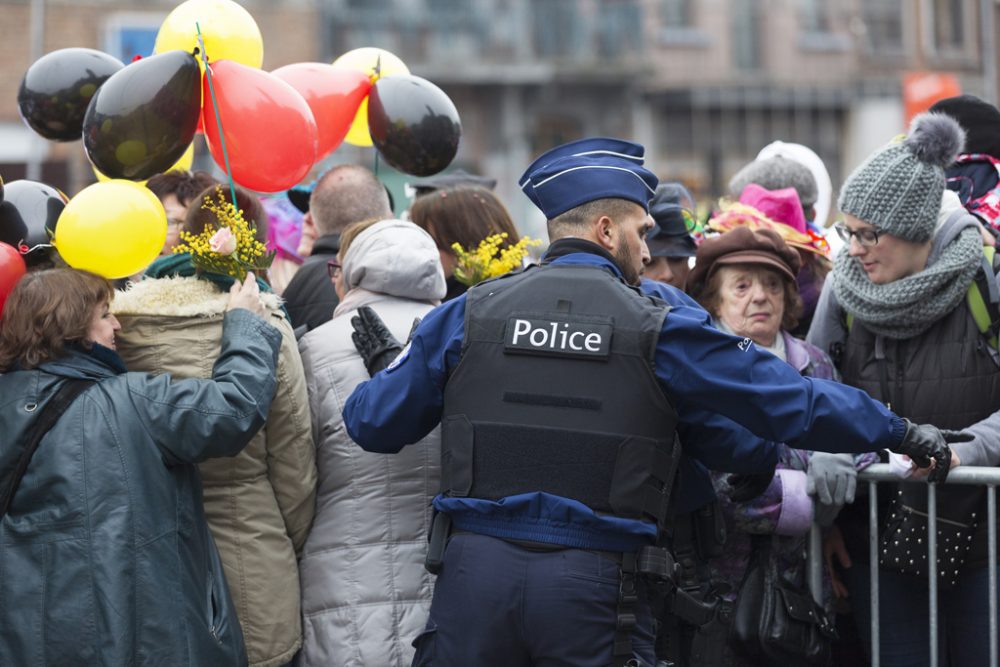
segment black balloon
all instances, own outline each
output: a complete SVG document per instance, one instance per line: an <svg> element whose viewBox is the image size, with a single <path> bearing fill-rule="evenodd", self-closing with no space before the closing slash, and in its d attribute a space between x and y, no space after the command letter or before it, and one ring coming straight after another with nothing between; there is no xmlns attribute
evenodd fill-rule
<svg viewBox="0 0 1000 667"><path fill-rule="evenodd" d="M441 89L426 79L410 75L395 75L379 79L370 93L368 109L368 124L374 146L389 164L402 172L417 176L429 176L444 170L456 155L461 134L461 122L455 105Z"/></svg>
<svg viewBox="0 0 1000 667"><path fill-rule="evenodd" d="M0 241L17 248L21 245L32 247L42 244L49 244L55 231L57 221L68 200L62 192L55 188L45 184L28 180L18 180L7 183L4 188L4 199L0 204ZM24 257L30 265L47 257L48 251L34 251Z"/></svg>
<svg viewBox="0 0 1000 667"><path fill-rule="evenodd" d="M95 167L106 177L143 180L167 170L178 161L193 140L201 110L201 73L194 55L181 51L171 51L135 61L110 78L98 91L90 103L83 125L84 144L88 156Z"/></svg>
<svg viewBox="0 0 1000 667"><path fill-rule="evenodd" d="M44 138L59 141L74 141L80 139L84 117L90 102L99 87L124 66L119 60L103 52L85 48L68 48L52 52L42 57L29 67L21 83L18 95L18 105L21 116L33 130Z"/></svg>

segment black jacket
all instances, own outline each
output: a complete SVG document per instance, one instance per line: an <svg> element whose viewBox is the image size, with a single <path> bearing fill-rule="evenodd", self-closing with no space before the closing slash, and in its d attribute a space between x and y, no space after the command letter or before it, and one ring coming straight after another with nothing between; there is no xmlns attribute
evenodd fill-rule
<svg viewBox="0 0 1000 667"><path fill-rule="evenodd" d="M312 254L308 257L287 286L283 294L293 329L305 325L310 331L330 320L339 300L328 274L327 261L336 257L339 251L340 243L340 234L330 234L319 238L315 241Z"/></svg>

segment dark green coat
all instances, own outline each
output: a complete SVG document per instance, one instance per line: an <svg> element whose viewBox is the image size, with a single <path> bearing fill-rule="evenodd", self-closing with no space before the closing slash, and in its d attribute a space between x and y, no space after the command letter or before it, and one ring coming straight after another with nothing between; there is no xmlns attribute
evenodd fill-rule
<svg viewBox="0 0 1000 667"><path fill-rule="evenodd" d="M196 463L210 457L236 455L264 423L275 388L274 371L281 337L278 331L245 310L226 314L221 353L211 380L171 381L170 377L124 372L115 353L74 351L35 370L14 372L0 377L0 488L5 486L30 426L66 377L94 380L43 439L0 526L0 665L220 665L246 665L244 644L215 547L203 516L201 483Z"/></svg>

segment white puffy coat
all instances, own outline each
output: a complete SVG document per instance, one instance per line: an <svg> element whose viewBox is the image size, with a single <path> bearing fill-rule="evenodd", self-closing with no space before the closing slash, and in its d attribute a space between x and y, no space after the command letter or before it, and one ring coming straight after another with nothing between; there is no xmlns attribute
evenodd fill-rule
<svg viewBox="0 0 1000 667"><path fill-rule="evenodd" d="M343 258L345 287L349 290L331 321L308 333L300 342L310 401L319 475L316 516L300 562L304 638L300 662L307 666L409 666L413 655L412 640L424 629L433 591L433 577L423 567L431 518L430 502L439 488L440 440L438 430L394 455L366 453L347 435L340 412L355 387L369 376L351 340L351 319L363 304L372 307L399 341L407 340L414 318L423 317L446 292L437 249L431 237L411 223L384 220L358 235Z"/></svg>

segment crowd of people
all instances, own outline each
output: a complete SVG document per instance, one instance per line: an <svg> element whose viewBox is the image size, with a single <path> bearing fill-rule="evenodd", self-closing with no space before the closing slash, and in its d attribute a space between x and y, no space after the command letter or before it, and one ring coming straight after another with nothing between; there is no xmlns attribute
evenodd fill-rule
<svg viewBox="0 0 1000 667"><path fill-rule="evenodd" d="M928 569L939 572L938 665L983 665L990 655L988 527L984 488L942 485L937 491L938 525L928 526L926 481L940 484L954 467L1000 465L1000 262L994 252L1000 209L1000 110L964 95L940 102L849 174L832 208L830 179L815 152L778 141L733 176L725 200L700 207L683 183L659 183L637 143L598 136L554 147L528 165L518 186L547 219L548 245L539 260L477 284L462 267L463 255L490 238L502 250L523 245L515 222L487 179L462 172L415 182L416 197L399 219L386 186L363 165L340 165L287 197L302 216L269 273L208 271L202 256L276 244L268 207L250 192L234 187L232 209L211 203L230 191L206 173L167 172L147 182L167 211L168 233L162 254L141 274L119 284L67 267L31 271L13 288L0 319L0 665L415 665L719 666L866 664L874 648L884 666L930 665ZM878 526L872 527L857 472L880 460L892 462L901 482L880 486ZM822 590L808 589L804 553L812 524L822 526L827 567ZM235 214L247 230L200 245L191 239L231 226ZM878 585L880 642L872 648L870 597ZM868 560L872 530L879 535L879 578L872 583ZM927 531L938 531L939 563L927 563Z"/></svg>

